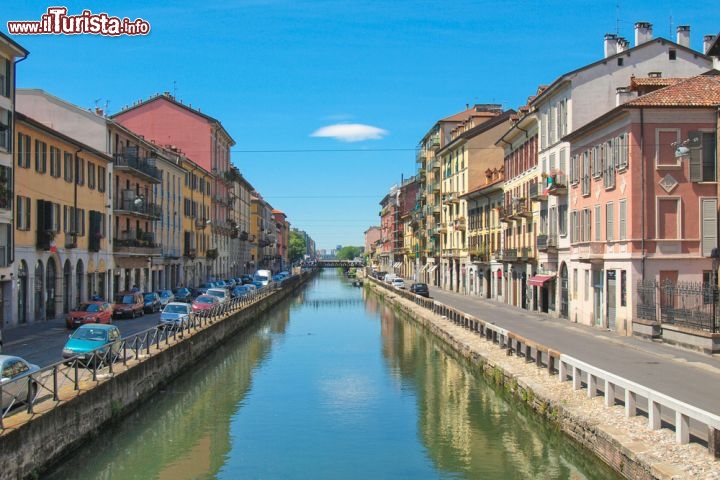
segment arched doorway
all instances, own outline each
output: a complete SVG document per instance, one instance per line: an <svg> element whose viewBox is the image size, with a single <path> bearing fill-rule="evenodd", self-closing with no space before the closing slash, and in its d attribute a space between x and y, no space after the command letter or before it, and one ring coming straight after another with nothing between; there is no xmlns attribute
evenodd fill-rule
<svg viewBox="0 0 720 480"><path fill-rule="evenodd" d="M82 260L78 260L76 267L76 284L75 301L75 305L79 306L82 300L82 291L84 270L84 266Z"/></svg>
<svg viewBox="0 0 720 480"><path fill-rule="evenodd" d="M64 263L63 272L63 282L62 286L63 292L63 312L67 314L70 310L71 298L70 286L71 287L72 266L69 259Z"/></svg>
<svg viewBox="0 0 720 480"><path fill-rule="evenodd" d="M57 271L55 261L52 257L48 259L46 267L46 318L51 319L55 318L56 314L55 298L56 292L56 283Z"/></svg>
<svg viewBox="0 0 720 480"><path fill-rule="evenodd" d="M45 320L45 311L44 278L44 270L42 260L37 260L34 271L34 320L36 321Z"/></svg>
<svg viewBox="0 0 720 480"><path fill-rule="evenodd" d="M28 268L25 261L21 259L18 269L18 323L23 324L27 323L27 307L29 291L28 290Z"/></svg>
<svg viewBox="0 0 720 480"><path fill-rule="evenodd" d="M568 272L567 265L563 263L560 270L561 303L560 308L560 316L567 319L569 317L568 286Z"/></svg>

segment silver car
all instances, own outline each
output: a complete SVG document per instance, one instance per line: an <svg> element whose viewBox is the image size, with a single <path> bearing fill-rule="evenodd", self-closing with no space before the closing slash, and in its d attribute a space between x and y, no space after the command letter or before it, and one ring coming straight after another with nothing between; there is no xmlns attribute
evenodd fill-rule
<svg viewBox="0 0 720 480"><path fill-rule="evenodd" d="M171 326L181 327L186 325L190 317L191 311L191 305L183 302L169 302L162 311L158 322L160 327Z"/></svg>
<svg viewBox="0 0 720 480"><path fill-rule="evenodd" d="M38 365L32 364L19 357L7 355L0 355L0 363L2 375L1 381L2 385L2 392L1 407L3 411L8 408L28 401L28 394L31 401L37 395L37 384L34 382L28 383L28 377L41 369Z"/></svg>

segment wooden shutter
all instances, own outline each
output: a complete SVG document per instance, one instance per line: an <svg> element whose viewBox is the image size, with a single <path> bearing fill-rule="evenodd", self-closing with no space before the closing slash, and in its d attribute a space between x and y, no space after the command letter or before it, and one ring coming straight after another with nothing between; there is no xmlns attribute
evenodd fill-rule
<svg viewBox="0 0 720 480"><path fill-rule="evenodd" d="M704 198L702 201L702 233L702 256L706 257L710 256L713 248L717 247L717 199L711 198Z"/></svg>
<svg viewBox="0 0 720 480"><path fill-rule="evenodd" d="M702 181L702 163L703 159L702 154L702 132L696 131L692 131L688 133L691 140L691 142L689 146L690 152L689 174L691 182L698 182Z"/></svg>

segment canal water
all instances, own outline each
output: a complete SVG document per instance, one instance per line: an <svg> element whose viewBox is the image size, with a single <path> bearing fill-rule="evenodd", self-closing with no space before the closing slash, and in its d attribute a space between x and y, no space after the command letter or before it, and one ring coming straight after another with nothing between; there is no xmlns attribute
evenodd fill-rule
<svg viewBox="0 0 720 480"><path fill-rule="evenodd" d="M326 270L312 280L303 292L273 309L246 331L221 346L120 425L103 433L44 478L59 479L486 479L619 479L613 472L485 382L482 376L441 342L373 294L355 286L334 271Z"/></svg>

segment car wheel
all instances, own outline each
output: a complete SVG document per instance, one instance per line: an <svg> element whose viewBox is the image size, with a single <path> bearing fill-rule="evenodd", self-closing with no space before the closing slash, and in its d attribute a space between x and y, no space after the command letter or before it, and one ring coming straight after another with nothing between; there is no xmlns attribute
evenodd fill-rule
<svg viewBox="0 0 720 480"><path fill-rule="evenodd" d="M137 311L133 310L131 312L131 318L134 319L136 318L136 312Z"/></svg>

